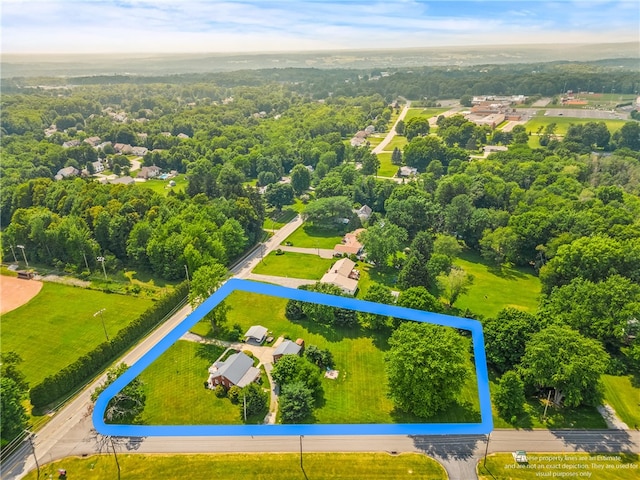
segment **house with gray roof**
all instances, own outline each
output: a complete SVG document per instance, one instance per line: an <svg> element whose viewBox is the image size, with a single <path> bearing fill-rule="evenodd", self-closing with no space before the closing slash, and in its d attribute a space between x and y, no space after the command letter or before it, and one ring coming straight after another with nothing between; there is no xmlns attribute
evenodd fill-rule
<svg viewBox="0 0 640 480"><path fill-rule="evenodd" d="M242 352L238 352L230 356L224 361L216 361L209 369L209 378L208 380L209 388L214 389L216 386L221 385L228 389L233 386L244 387L260 378L260 370L253 366L253 359Z"/></svg>
<svg viewBox="0 0 640 480"><path fill-rule="evenodd" d="M284 355L299 355L302 349L302 345L287 339L281 342L273 352L273 363L275 363Z"/></svg>

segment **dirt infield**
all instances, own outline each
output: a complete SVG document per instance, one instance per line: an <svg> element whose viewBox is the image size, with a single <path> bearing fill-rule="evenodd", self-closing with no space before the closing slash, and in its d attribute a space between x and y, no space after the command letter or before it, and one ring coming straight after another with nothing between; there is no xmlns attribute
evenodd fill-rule
<svg viewBox="0 0 640 480"><path fill-rule="evenodd" d="M15 309L26 303L38 294L43 286L42 282L34 280L26 280L2 275L0 278L0 315Z"/></svg>

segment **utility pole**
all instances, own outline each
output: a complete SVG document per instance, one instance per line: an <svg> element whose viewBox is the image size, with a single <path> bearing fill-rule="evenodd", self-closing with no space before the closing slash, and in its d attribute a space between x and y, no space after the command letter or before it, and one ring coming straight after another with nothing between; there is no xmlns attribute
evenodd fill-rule
<svg viewBox="0 0 640 480"><path fill-rule="evenodd" d="M117 467L118 473L118 480L120 480L121 476L121 472L119 463L116 451L113 440L113 437L109 437L113 451Z"/></svg>
<svg viewBox="0 0 640 480"><path fill-rule="evenodd" d="M35 449L34 442L33 440L35 436L35 434L27 430L23 430L28 434L28 438L33 454L37 469L37 477L39 480L40 476L40 468L36 454Z"/></svg>
<svg viewBox="0 0 640 480"><path fill-rule="evenodd" d="M247 393L243 394L243 402L244 420L246 424L247 419L247 415L246 398L246 394Z"/></svg>
<svg viewBox="0 0 640 480"><path fill-rule="evenodd" d="M101 320L106 339L108 343L110 341L108 335L104 321L103 314L105 310L105 308L100 309L100 310L93 314L94 317L100 315Z"/></svg>
<svg viewBox="0 0 640 480"><path fill-rule="evenodd" d="M22 250L22 251L23 256L27 269L29 266L26 256L25 251L25 246L23 245L15 245Z"/></svg>
<svg viewBox="0 0 640 480"><path fill-rule="evenodd" d="M486 468L486 461L487 457L488 449L490 438L490 432L487 436L486 447L484 457L483 467Z"/></svg>
<svg viewBox="0 0 640 480"><path fill-rule="evenodd" d="M304 475L305 479L309 480L308 479L307 475L304 469L303 463L302 444L302 440L304 436L305 435L300 435L299 439L300 445L300 463L301 469Z"/></svg>
<svg viewBox="0 0 640 480"><path fill-rule="evenodd" d="M188 286L188 290L190 287L190 281L188 267L186 264L184 266L186 274L186 278Z"/></svg>
<svg viewBox="0 0 640 480"><path fill-rule="evenodd" d="M89 272L90 270L87 259L85 252L83 251L82 253L85 263L86 268ZM48 250L48 245L47 248Z"/></svg>
<svg viewBox="0 0 640 480"><path fill-rule="evenodd" d="M105 279L106 280L108 280L105 267L105 257L103 256L99 256L95 258L98 259L96 260L102 263L102 267Z"/></svg>

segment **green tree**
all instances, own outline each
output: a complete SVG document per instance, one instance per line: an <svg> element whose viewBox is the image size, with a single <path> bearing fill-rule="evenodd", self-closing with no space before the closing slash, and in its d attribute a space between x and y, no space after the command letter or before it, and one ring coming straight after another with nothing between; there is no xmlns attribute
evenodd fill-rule
<svg viewBox="0 0 640 480"><path fill-rule="evenodd" d="M269 400L269 394L263 390L260 386L255 383L250 383L250 384L242 388L240 393L238 395L238 401L240 418L245 421L245 413L247 419L252 416L257 416L266 413Z"/></svg>
<svg viewBox="0 0 640 480"><path fill-rule="evenodd" d="M417 168L421 172L425 170L432 160L437 160L442 161L445 156L445 146L440 138L432 136L418 137L411 140L405 147L403 153L403 157L406 165Z"/></svg>
<svg viewBox="0 0 640 480"><path fill-rule="evenodd" d="M427 268L427 262L419 252L411 252L409 256L404 263L397 279L398 286L403 289L420 286L427 287L432 283Z"/></svg>
<svg viewBox="0 0 640 480"><path fill-rule="evenodd" d="M27 427L28 417L26 410L22 404L26 392L20 388L12 378L3 376L0 380L0 411L3 413L0 416L0 438L3 440L3 444L12 440L21 433Z"/></svg>
<svg viewBox="0 0 640 480"><path fill-rule="evenodd" d="M300 382L315 395L321 390L320 371L318 367L306 358L295 355L285 355L278 360L274 365L271 374L274 381L281 387L294 383Z"/></svg>
<svg viewBox="0 0 640 480"><path fill-rule="evenodd" d="M23 361L19 354L12 351L0 353L0 377L5 378L10 378L15 382L19 389L25 392L29 389L29 385L23 372L22 372L17 368Z"/></svg>
<svg viewBox="0 0 640 480"><path fill-rule="evenodd" d="M292 169L290 173L291 180L291 184L296 194L299 195L301 194L309 188L311 180L311 175L309 171L305 166L301 164L296 164Z"/></svg>
<svg viewBox="0 0 640 480"><path fill-rule="evenodd" d="M105 420L109 423L132 423L141 415L144 409L146 401L146 395L143 382L137 377L136 377L113 397L108 404L105 413ZM121 363L107 371L107 377L104 383L98 387L92 392L91 399L95 402L100 394L129 368L126 364Z"/></svg>
<svg viewBox="0 0 640 480"><path fill-rule="evenodd" d="M227 268L217 262L210 265L205 265L199 268L194 272L190 283L189 298L190 304L194 309L206 300L217 290L228 275ZM211 325L211 329L214 334L217 330L225 321L228 308L224 301L220 303L210 312L206 316Z"/></svg>
<svg viewBox="0 0 640 480"><path fill-rule="evenodd" d="M513 369L519 363L524 353L526 344L533 334L540 329L538 323L533 315L513 308L508 307L501 310L496 317L490 317L484 323L483 327L487 360L492 367L501 373Z"/></svg>
<svg viewBox="0 0 640 480"><path fill-rule="evenodd" d="M390 288L384 285L372 282L362 300L383 304L391 305L395 303L395 299L391 292ZM390 318L387 316L374 314L363 312L358 312L358 318L361 325L372 330L381 330L389 325Z"/></svg>
<svg viewBox="0 0 640 480"><path fill-rule="evenodd" d="M397 124L396 122L395 130L398 135L404 135L405 131L405 124L404 120L398 120Z"/></svg>
<svg viewBox="0 0 640 480"><path fill-rule="evenodd" d="M353 218L352 203L347 197L342 196L334 197L321 198L307 205L303 213L306 221L314 225L327 228L336 227L341 224L342 219L346 218L349 219Z"/></svg>
<svg viewBox="0 0 640 480"><path fill-rule="evenodd" d="M391 158L391 163L394 165L398 166L402 165L402 154L401 150L397 147L394 147Z"/></svg>
<svg viewBox="0 0 640 480"><path fill-rule="evenodd" d="M410 140L420 135L421 136L427 135L429 133L430 127L428 118L424 116L417 116L411 118L405 122L405 127L404 129L407 139Z"/></svg>
<svg viewBox="0 0 640 480"><path fill-rule="evenodd" d="M461 268L454 266L446 276L442 276L438 278L441 288L443 292L443 296L447 299L449 306L453 306L459 296L467 292L473 281L473 276L467 273Z"/></svg>
<svg viewBox="0 0 640 480"><path fill-rule="evenodd" d="M414 322L405 322L396 329L389 340L390 349L385 355L386 370L389 381L389 395L398 409L424 418L431 417L455 402L469 373L467 365L466 344L454 330L434 325Z"/></svg>
<svg viewBox="0 0 640 480"><path fill-rule="evenodd" d="M460 102L461 106L468 107L470 107L474 104L472 103L473 97L470 95L464 95L460 98Z"/></svg>
<svg viewBox="0 0 640 480"><path fill-rule="evenodd" d="M268 204L274 207L279 211L281 210L283 206L292 204L294 200L294 192L291 185L287 184L274 183L268 186L265 193L265 199Z"/></svg>
<svg viewBox="0 0 640 480"><path fill-rule="evenodd" d="M450 235L441 234L437 234L433 243L433 252L436 254L440 254L445 255L451 258L455 258L462 251L462 247L456 238Z"/></svg>
<svg viewBox="0 0 640 480"><path fill-rule="evenodd" d="M359 234L358 240L363 243L367 256L367 260L383 267L387 266L389 257L395 258L398 252L407 240L407 232L402 228L387 221L382 221L375 224Z"/></svg>
<svg viewBox="0 0 640 480"><path fill-rule="evenodd" d="M631 331L633 323L632 319L640 319L640 286L626 278L618 275L614 275L600 282L594 282L580 278L573 279L569 284L553 289L548 299L544 304L540 313L542 317L565 323L587 337L594 338L602 342L610 353L616 353L629 336L640 332Z"/></svg>
<svg viewBox="0 0 640 480"><path fill-rule="evenodd" d="M376 174L380 166L380 160L376 154L371 153L367 155L362 159L360 173L363 175L372 175Z"/></svg>
<svg viewBox="0 0 640 480"><path fill-rule="evenodd" d="M314 402L313 392L302 382L296 380L296 382L285 384L282 388L279 398L279 409L283 423L302 423L310 416L313 410Z"/></svg>
<svg viewBox="0 0 640 480"><path fill-rule="evenodd" d="M515 371L511 370L503 374L500 379L493 395L493 401L499 413L503 418L513 422L514 419L524 411L524 404L526 400L524 393L524 383L518 374Z"/></svg>
<svg viewBox="0 0 640 480"><path fill-rule="evenodd" d="M597 405L601 397L600 377L606 370L609 361L609 357L600 343L596 340L585 338L578 332L567 326L552 325L534 334L526 346L525 352L521 362L521 369L524 381L537 388L553 390L553 402L559 406L563 401L565 405L573 407L585 404L590 405Z"/></svg>

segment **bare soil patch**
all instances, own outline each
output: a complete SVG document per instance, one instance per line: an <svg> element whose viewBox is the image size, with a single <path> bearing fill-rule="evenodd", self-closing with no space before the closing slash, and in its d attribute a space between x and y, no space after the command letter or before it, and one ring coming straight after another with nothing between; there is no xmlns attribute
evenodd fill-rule
<svg viewBox="0 0 640 480"><path fill-rule="evenodd" d="M35 280L27 280L6 276L0 276L0 315L15 309L26 303L36 296L40 291L42 287L42 282Z"/></svg>

